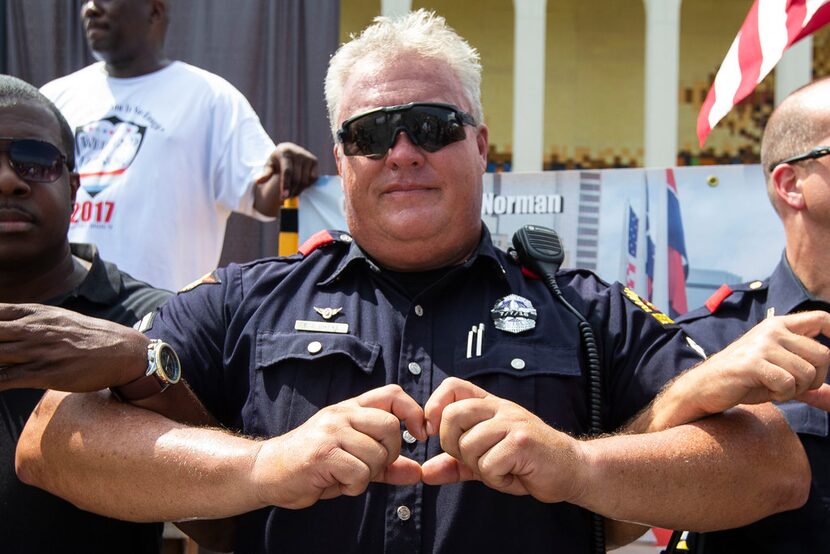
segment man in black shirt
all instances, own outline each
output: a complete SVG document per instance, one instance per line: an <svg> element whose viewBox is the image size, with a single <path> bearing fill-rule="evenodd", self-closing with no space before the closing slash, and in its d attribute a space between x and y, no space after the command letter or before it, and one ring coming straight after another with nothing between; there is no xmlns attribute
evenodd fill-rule
<svg viewBox="0 0 830 554"><path fill-rule="evenodd" d="M117 324L131 325L163 303L171 294L135 280L100 258L94 245L68 243L67 230L79 179L74 170L74 139L70 128L53 104L29 84L9 76L0 77L0 253L0 322L30 318L42 308L29 303L47 304L71 310L83 316L55 312L50 320L38 318L36 331L42 340L38 346L16 352L15 338L4 333L0 347L6 357L13 356L22 363L13 370L1 368L0 383L12 375L6 372L33 372L45 376L54 351L50 346L55 330L98 334L115 343L121 335L106 331ZM0 535L2 552L158 552L161 544L161 524L123 522L87 512L40 489L23 484L15 475L14 451L24 425L43 394L40 388L20 388L0 391Z"/></svg>

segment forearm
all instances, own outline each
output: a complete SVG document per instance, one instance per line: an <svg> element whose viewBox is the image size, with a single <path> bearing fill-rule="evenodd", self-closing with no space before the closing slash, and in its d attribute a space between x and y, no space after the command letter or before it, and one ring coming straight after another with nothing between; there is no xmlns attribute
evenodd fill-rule
<svg viewBox="0 0 830 554"><path fill-rule="evenodd" d="M809 491L810 468L801 444L776 408L766 405L740 407L718 416L663 431L637 435L620 435L582 442L583 453L587 460L581 493L573 502L612 519L675 529L705 531L742 526L773 513L798 507L803 504Z"/></svg>
<svg viewBox="0 0 830 554"><path fill-rule="evenodd" d="M25 482L45 489L87 510L130 521L171 521L194 518L219 518L246 512L263 506L257 498L257 490L251 481L251 470L261 443L231 435L215 429L187 427L154 413L109 399L104 393L66 395L49 391L32 415L18 443L16 464L19 476Z"/></svg>
<svg viewBox="0 0 830 554"><path fill-rule="evenodd" d="M624 433L645 433L664 430L681 425L693 422L714 414L697 400L701 397L694 392L704 374L693 367L666 385L654 401L623 428Z"/></svg>

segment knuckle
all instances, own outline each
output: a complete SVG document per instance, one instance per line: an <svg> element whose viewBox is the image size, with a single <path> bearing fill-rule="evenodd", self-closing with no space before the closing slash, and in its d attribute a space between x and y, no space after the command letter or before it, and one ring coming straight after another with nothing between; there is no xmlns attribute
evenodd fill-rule
<svg viewBox="0 0 830 554"><path fill-rule="evenodd" d="M404 392L403 388L398 384L387 384L382 389L385 393L389 394L396 395L400 394Z"/></svg>

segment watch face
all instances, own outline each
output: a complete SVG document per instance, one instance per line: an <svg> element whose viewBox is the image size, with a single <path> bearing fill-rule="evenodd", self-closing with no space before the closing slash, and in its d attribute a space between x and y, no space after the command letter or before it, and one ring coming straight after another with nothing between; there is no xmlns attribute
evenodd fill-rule
<svg viewBox="0 0 830 554"><path fill-rule="evenodd" d="M166 376L169 383L174 384L179 381L181 373L181 368L179 360L174 350L169 346L165 344L159 349L158 356L159 364L162 371Z"/></svg>

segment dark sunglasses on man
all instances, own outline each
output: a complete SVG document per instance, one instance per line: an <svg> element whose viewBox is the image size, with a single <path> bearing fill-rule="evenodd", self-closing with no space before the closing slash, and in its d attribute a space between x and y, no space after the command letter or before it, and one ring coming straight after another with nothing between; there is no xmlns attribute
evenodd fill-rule
<svg viewBox="0 0 830 554"><path fill-rule="evenodd" d="M21 179L29 182L48 183L56 181L62 174L64 164L71 171L72 169L67 162L66 156L55 146L48 142L32 139L20 139L5 137L0 137L0 151L8 154L9 165Z"/></svg>
<svg viewBox="0 0 830 554"><path fill-rule="evenodd" d="M790 164L801 161L821 158L830 154L830 146L819 146L806 153L793 156L772 164L771 163L767 170L771 172L776 167L783 164Z"/></svg>
<svg viewBox="0 0 830 554"><path fill-rule="evenodd" d="M464 124L475 126L476 122L471 115L450 104L438 103L415 102L401 105L380 108L356 115L344 121L337 133L337 139L343 146L343 153L348 156L365 156L377 159L383 157L394 144L399 133L404 131L411 142L428 152L435 152L454 142L461 141L465 138Z"/></svg>

